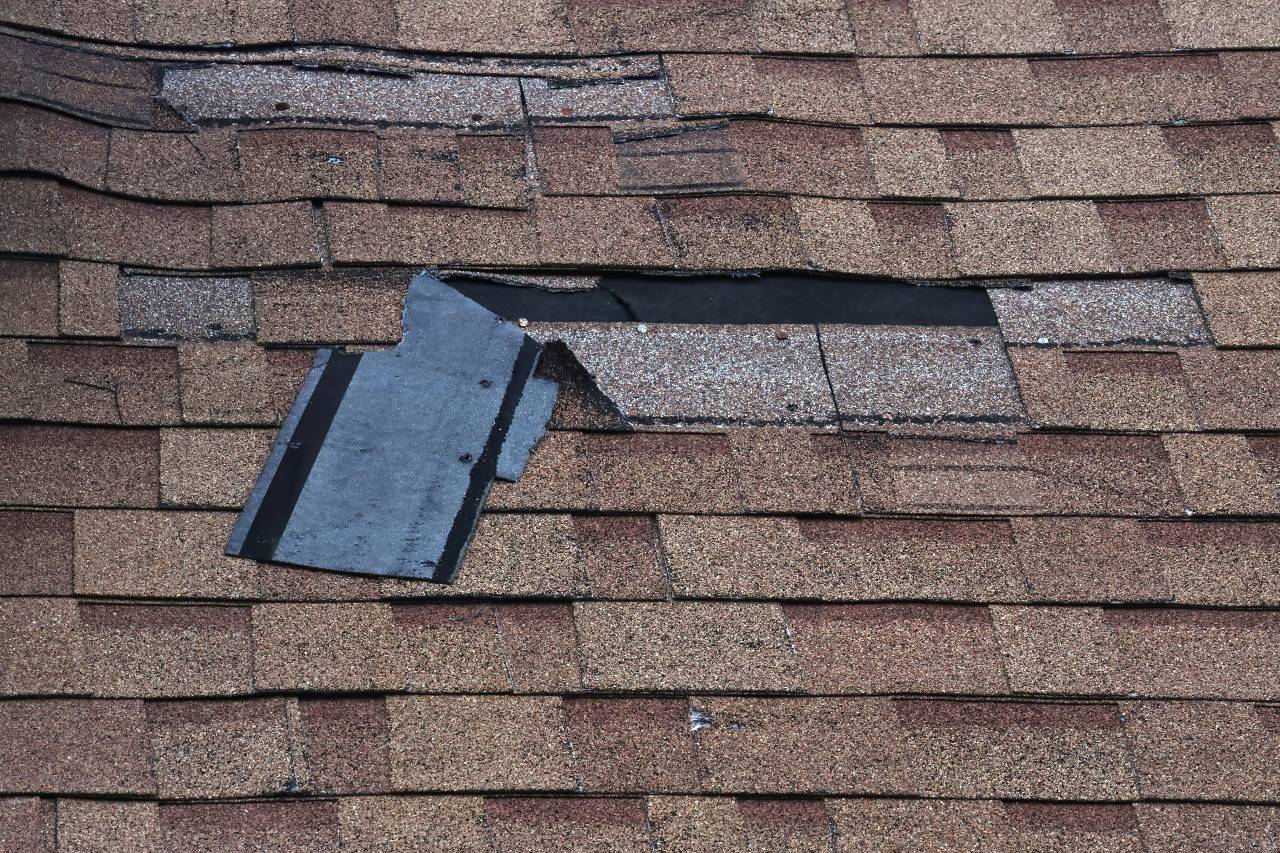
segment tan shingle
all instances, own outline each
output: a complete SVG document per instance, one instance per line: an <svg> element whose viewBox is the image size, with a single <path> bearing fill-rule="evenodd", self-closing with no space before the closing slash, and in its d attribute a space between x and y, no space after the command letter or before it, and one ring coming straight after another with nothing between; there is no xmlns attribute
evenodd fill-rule
<svg viewBox="0 0 1280 853"><path fill-rule="evenodd" d="M1196 289L1215 338L1219 344L1230 346L1280 346L1280 274L1269 272L1240 272L1236 273L1197 273L1194 277Z"/></svg>

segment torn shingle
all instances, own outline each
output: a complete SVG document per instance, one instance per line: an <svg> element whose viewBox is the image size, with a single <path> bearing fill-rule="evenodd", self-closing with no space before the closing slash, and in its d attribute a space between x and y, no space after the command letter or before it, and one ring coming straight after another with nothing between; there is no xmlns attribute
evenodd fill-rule
<svg viewBox="0 0 1280 853"><path fill-rule="evenodd" d="M552 412L554 384L538 379L528 386L541 348L518 330L425 272L416 278L405 303L405 338L395 350L360 354L322 349L296 400L228 544L229 554L335 570L449 581L460 564L494 475L518 474L524 464L517 454L503 458L509 436L526 454ZM438 402L447 399L454 404L442 410Z"/></svg>

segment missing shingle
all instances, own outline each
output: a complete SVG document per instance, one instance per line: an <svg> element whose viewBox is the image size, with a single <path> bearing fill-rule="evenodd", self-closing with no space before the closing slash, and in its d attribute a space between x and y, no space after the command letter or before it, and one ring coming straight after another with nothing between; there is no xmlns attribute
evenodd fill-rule
<svg viewBox="0 0 1280 853"><path fill-rule="evenodd" d="M475 277L459 277L454 284L460 291L491 310L510 319L524 318L542 322L637 322L724 325L847 324L872 325L996 326L995 312L984 288L925 284L896 281L858 280L812 274L775 272L755 275L722 275L662 276L637 273L602 274L599 286L586 290L555 292L496 283Z"/></svg>
<svg viewBox="0 0 1280 853"><path fill-rule="evenodd" d="M540 344L425 272L415 278L405 301L403 341L395 349L360 353L322 349L286 420L227 546L230 555L340 571L449 582L460 565L492 480L518 478L557 401L555 382L533 375L541 352Z"/></svg>

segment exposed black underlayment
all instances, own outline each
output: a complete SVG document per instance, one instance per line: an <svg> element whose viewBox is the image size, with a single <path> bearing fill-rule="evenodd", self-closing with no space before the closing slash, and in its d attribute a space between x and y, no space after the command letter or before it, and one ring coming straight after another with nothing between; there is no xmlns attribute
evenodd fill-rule
<svg viewBox="0 0 1280 853"><path fill-rule="evenodd" d="M428 273L415 276L405 302L403 341L395 349L356 354L323 348L297 396L228 543L228 555L338 571L449 582L461 564L493 479L518 479L551 416L557 396L557 383L535 374L542 348L538 342Z"/></svg>
<svg viewBox="0 0 1280 853"><path fill-rule="evenodd" d="M871 325L996 326L995 314L985 289L977 287L915 284L901 281L862 280L803 273L763 273L755 276L701 275L682 277L647 275L640 273L605 273L598 287L587 290L559 291L507 285L460 274L450 281L456 289L502 317L547 322L639 322L699 324L808 324L819 323Z"/></svg>

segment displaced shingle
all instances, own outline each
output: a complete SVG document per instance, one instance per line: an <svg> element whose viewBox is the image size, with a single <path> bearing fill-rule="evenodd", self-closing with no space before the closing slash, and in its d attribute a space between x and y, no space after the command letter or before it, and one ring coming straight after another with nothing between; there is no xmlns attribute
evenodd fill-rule
<svg viewBox="0 0 1280 853"><path fill-rule="evenodd" d="M248 608L199 605L128 605L80 603L78 617L84 642L85 670L93 693L100 696L151 697L245 694L253 689Z"/></svg>
<svg viewBox="0 0 1280 853"><path fill-rule="evenodd" d="M389 697L387 702L390 715L392 783L396 789L466 790L569 790L575 785L560 698L556 697L458 696L422 697Z"/></svg>
<svg viewBox="0 0 1280 853"><path fill-rule="evenodd" d="M0 163L6 170L36 172L56 175L96 189L103 188L107 165L107 153L110 133L106 128L55 112L30 106L8 103L0 107ZM59 146L45 144L49 139L59 139Z"/></svg>
<svg viewBox="0 0 1280 853"><path fill-rule="evenodd" d="M210 207L203 205L158 204L116 197L64 185L59 191L61 220L66 232L65 242L54 251L77 259L121 262L173 269L203 269L210 264Z"/></svg>
<svg viewBox="0 0 1280 853"><path fill-rule="evenodd" d="M1022 418L1022 406L1002 341L993 331L983 328L950 327L930 329L906 326L846 326L826 325L820 327L823 356L842 422L847 426L891 423L982 422L1012 422Z"/></svg>
<svg viewBox="0 0 1280 853"><path fill-rule="evenodd" d="M634 324L619 324L579 326L566 324L537 329L538 338L564 340L604 393L627 418L642 423L831 423L836 419L815 332L807 326L709 326L648 324L642 334Z"/></svg>
<svg viewBox="0 0 1280 853"><path fill-rule="evenodd" d="M787 640L781 610L776 605L716 603L620 603L586 602L575 604L575 617L584 663L584 687L599 690L785 690L796 686L793 656Z"/></svg>
<svg viewBox="0 0 1280 853"><path fill-rule="evenodd" d="M228 429L185 429L162 429L160 440L160 501L162 505L208 508L212 507L239 509L248 495L269 452L273 436L269 430Z"/></svg>
<svg viewBox="0 0 1280 853"><path fill-rule="evenodd" d="M1036 282L1028 288L998 288L988 290L1005 339L1011 343L1098 345L1132 343L1185 345L1211 342L1190 284L1167 279L1137 279L1133 280L1061 281Z"/></svg>
<svg viewBox="0 0 1280 853"><path fill-rule="evenodd" d="M0 702L0 722L7 734L0 742L0 791L19 793L66 793L155 795L157 788L150 762L142 701L70 699L25 699Z"/></svg>
<svg viewBox="0 0 1280 853"><path fill-rule="evenodd" d="M1280 274L1269 272L1239 272L1235 273L1198 273L1194 275L1195 286L1215 339L1221 346L1280 346Z"/></svg>
<svg viewBox="0 0 1280 853"><path fill-rule="evenodd" d="M146 706L146 730L150 732L151 752L159 795L164 799L215 798L285 794L296 785L296 772L290 750L286 703L292 701L279 698L260 698L244 700L147 701Z"/></svg>
<svg viewBox="0 0 1280 853"><path fill-rule="evenodd" d="M222 554L235 519L233 513L137 511L81 510L75 514L75 591L82 595L169 598L248 598L254 594L254 563Z"/></svg>
<svg viewBox="0 0 1280 853"><path fill-rule="evenodd" d="M985 608L941 605L870 605L791 605L784 608L789 636L796 649L802 674L801 683L808 692L823 694L917 692L999 694L1008 690L992 633L991 621Z"/></svg>
<svg viewBox="0 0 1280 853"><path fill-rule="evenodd" d="M80 427L0 424L0 504L14 505L55 506L82 505L91 506L154 507L158 496L158 431L142 429L121 430Z"/></svg>

